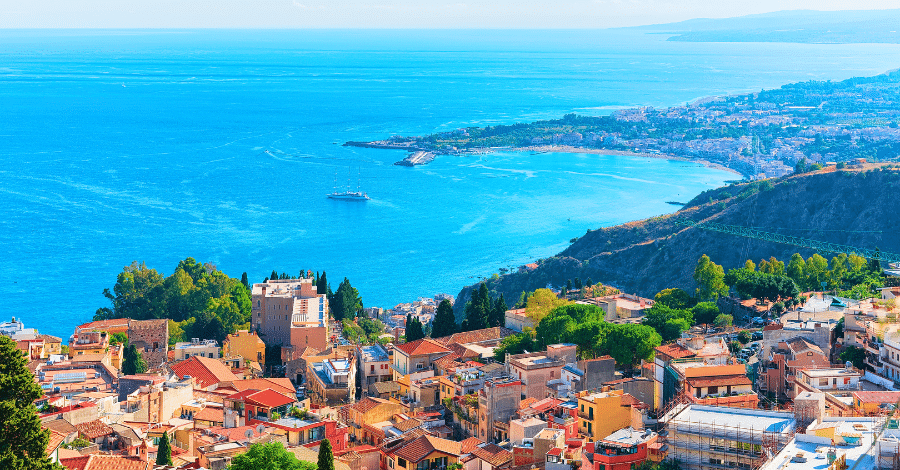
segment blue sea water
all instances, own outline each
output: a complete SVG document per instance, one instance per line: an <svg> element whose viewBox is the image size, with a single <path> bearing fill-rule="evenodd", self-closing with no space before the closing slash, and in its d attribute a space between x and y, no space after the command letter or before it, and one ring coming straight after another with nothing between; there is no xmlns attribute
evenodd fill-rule
<svg viewBox="0 0 900 470"><path fill-rule="evenodd" d="M0 294L11 315L44 332L68 338L74 325L90 319L122 267L138 259L168 275L185 256L212 262L235 278L245 271L257 282L272 271L326 270L334 287L346 275L360 291L366 306L388 306L441 292L454 293L483 276L561 251L570 239L592 229L674 211L665 201L683 201L736 175L683 162L603 155L501 152L469 156L442 156L428 166L413 168L393 166L404 152L342 147L343 142L558 117L566 113L605 114L622 107L675 105L708 95L753 91L795 81L872 75L897 67L897 45L826 45L665 42L665 37L632 31L103 31L0 31L0 266ZM336 183L345 186L349 177L373 198L364 204L325 199Z"/></svg>

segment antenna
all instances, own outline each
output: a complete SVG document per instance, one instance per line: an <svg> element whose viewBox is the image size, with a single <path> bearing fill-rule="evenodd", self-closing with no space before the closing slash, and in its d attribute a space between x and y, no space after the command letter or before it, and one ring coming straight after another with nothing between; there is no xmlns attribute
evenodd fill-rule
<svg viewBox="0 0 900 470"><path fill-rule="evenodd" d="M261 424L256 427L256 430L258 434L262 434L263 433L265 428L264 425Z"/></svg>
<svg viewBox="0 0 900 470"><path fill-rule="evenodd" d="M252 438L254 433L252 429L247 429L244 434L246 435L244 436L248 439Z"/></svg>

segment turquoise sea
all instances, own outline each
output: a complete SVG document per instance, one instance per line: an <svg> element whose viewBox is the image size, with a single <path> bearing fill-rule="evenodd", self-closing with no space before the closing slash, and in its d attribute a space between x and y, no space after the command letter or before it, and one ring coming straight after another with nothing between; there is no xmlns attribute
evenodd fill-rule
<svg viewBox="0 0 900 470"><path fill-rule="evenodd" d="M66 338L106 302L101 292L131 260L144 261L167 276L185 256L212 262L236 278L245 270L257 282L274 269L295 274L302 269L326 270L334 288L345 275L360 291L366 306L388 306L441 292L454 294L480 277L560 252L570 240L591 229L674 211L665 201L683 201L736 175L687 163L654 159L592 155L509 153L438 158L431 166L412 168L393 166L405 153L342 147L343 142L558 117L566 113L603 114L622 107L675 105L708 95L747 92L807 79L838 79L880 73L898 66L900 46L665 42L664 36L631 31L103 31L0 31L0 293L11 316L22 317L28 326ZM373 199L362 204L325 199L336 183L346 185L348 173Z"/></svg>

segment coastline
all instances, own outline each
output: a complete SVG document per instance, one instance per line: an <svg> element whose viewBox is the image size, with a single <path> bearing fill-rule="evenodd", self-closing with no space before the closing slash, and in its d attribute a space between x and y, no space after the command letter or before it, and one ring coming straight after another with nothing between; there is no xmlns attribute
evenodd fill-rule
<svg viewBox="0 0 900 470"><path fill-rule="evenodd" d="M565 145L559 146L543 145L541 146L515 147L493 148L488 149L482 148L471 151L461 151L460 154L473 154L498 151L527 152L556 153L589 154L642 157L647 158L654 158L668 160L690 162L700 164L709 168L720 170L732 173L740 177L740 179L746 179L745 175L734 169L717 163L702 159L693 159L671 154L638 152L581 147Z"/></svg>

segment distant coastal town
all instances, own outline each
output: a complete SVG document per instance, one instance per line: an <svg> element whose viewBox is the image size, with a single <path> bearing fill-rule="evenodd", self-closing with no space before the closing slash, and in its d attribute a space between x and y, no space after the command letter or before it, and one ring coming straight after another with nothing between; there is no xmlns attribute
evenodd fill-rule
<svg viewBox="0 0 900 470"><path fill-rule="evenodd" d="M796 168L846 162L850 155L873 162L896 160L900 150L900 72L895 71L873 77L851 79L839 82L803 82L750 94L704 98L688 104L664 109L646 107L618 110L609 116L592 117L569 114L560 119L480 128L464 128L421 137L396 136L374 142L349 142L345 145L448 154L496 151L501 149L540 152L617 151L635 155L680 158L736 171L749 180L782 176L792 173Z"/></svg>

